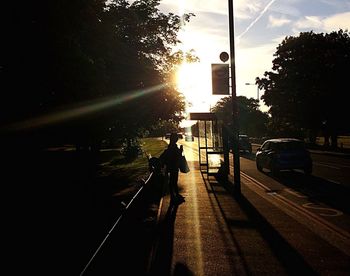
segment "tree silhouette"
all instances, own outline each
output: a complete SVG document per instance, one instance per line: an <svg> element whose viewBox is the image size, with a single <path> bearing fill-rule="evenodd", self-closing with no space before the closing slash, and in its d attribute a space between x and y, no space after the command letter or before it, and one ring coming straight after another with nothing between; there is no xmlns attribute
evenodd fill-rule
<svg viewBox="0 0 350 276"><path fill-rule="evenodd" d="M258 109L259 105L257 100L253 98L248 98L243 96L236 97L238 105L239 113L239 118L240 134L246 134L252 137L261 137L266 135L267 133L268 115ZM230 129L232 125L232 106L231 97L224 97L215 104L215 106L210 110L218 115L216 116L223 121L225 126Z"/></svg>
<svg viewBox="0 0 350 276"><path fill-rule="evenodd" d="M29 121L25 126L29 129L39 129L44 141L52 139L91 145L97 143L113 130L115 136L134 136L161 120L181 121L184 108L183 99L170 81L170 75L175 67L187 54L172 50L179 41L177 35L183 22L188 22L193 14L186 14L181 17L172 13L164 14L158 8L159 0L138 0L131 3L124 0L109 1L95 0L52 0L43 3L36 1L5 3L9 16L5 21L9 30L4 38L6 50L1 53L0 75L4 89L3 98L1 102L2 114L0 125L4 127L18 122ZM30 119L48 115L50 119L55 112L61 116L59 123L51 124L48 119L45 126L39 127L31 123ZM75 111L74 115L63 117Z"/></svg>
<svg viewBox="0 0 350 276"><path fill-rule="evenodd" d="M317 134L324 133L327 142L330 136L334 148L337 144L337 135L350 131L350 125L346 118L347 103L344 99L345 93L349 90L347 82L347 72L350 67L350 39L348 31L339 30L328 34L309 32L302 32L296 37L290 36L285 38L277 48L271 72L265 72L264 77L256 79L260 89L264 89L265 93L262 97L266 105L270 107L269 112L272 117L272 126L276 135L301 136L307 135L311 142L315 142Z"/></svg>

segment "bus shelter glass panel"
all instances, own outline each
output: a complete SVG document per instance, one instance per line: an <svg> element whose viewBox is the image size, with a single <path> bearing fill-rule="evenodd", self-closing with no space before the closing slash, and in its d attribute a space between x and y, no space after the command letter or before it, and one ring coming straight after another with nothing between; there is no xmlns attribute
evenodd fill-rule
<svg viewBox="0 0 350 276"><path fill-rule="evenodd" d="M200 151L200 165L205 166L207 165L207 157L206 150L205 148L201 148Z"/></svg>
<svg viewBox="0 0 350 276"><path fill-rule="evenodd" d="M223 144L222 129L223 125L222 121L213 121L213 148L221 151L223 148Z"/></svg>
<svg viewBox="0 0 350 276"><path fill-rule="evenodd" d="M198 141L200 165L205 165L205 167L207 163L206 148L207 143L206 138L206 121L200 120L198 122Z"/></svg>
<svg viewBox="0 0 350 276"><path fill-rule="evenodd" d="M204 121L198 121L199 137L199 143L201 147L206 147L206 127L205 123L207 122Z"/></svg>
<svg viewBox="0 0 350 276"><path fill-rule="evenodd" d="M215 120L210 120L206 121L206 130L207 146L206 151L207 167L207 171L208 175L214 174L218 173L220 167L223 159L223 151L222 132L221 128L222 126L221 121Z"/></svg>
<svg viewBox="0 0 350 276"><path fill-rule="evenodd" d="M206 133L206 147L207 149L211 149L214 151L222 151L223 149L222 127L222 122L214 120L215 121L206 121L205 127Z"/></svg>
<svg viewBox="0 0 350 276"><path fill-rule="evenodd" d="M206 124L205 126L207 141L207 148L213 148L213 127L212 129L213 122L211 121L206 121L205 124Z"/></svg>

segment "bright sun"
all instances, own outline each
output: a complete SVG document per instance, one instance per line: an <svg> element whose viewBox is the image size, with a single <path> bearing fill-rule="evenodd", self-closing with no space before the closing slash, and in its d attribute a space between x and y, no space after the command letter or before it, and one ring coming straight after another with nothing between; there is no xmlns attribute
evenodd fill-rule
<svg viewBox="0 0 350 276"><path fill-rule="evenodd" d="M179 68L177 72L176 81L178 90L185 96L186 100L191 106L195 108L201 106L209 100L210 94L211 84L211 80L210 71L206 70L208 69L200 63L183 63Z"/></svg>

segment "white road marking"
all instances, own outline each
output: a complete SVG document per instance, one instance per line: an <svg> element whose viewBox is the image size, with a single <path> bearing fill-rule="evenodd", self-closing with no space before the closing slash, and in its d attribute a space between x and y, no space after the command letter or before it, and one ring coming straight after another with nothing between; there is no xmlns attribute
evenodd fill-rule
<svg viewBox="0 0 350 276"><path fill-rule="evenodd" d="M322 210L327 212L329 213L319 212L318 213L319 215L329 217L340 216L344 214L340 211L332 208L323 207L317 204L313 203L306 203L302 205L302 206L309 209L318 210Z"/></svg>
<svg viewBox="0 0 350 276"><path fill-rule="evenodd" d="M316 162L312 163L315 165L327 167L335 169L340 170L341 168L334 166L329 165L327 164Z"/></svg>
<svg viewBox="0 0 350 276"><path fill-rule="evenodd" d="M289 188L283 190L291 194L292 194L297 197L300 198L306 198L308 197L304 195L299 192L296 191Z"/></svg>

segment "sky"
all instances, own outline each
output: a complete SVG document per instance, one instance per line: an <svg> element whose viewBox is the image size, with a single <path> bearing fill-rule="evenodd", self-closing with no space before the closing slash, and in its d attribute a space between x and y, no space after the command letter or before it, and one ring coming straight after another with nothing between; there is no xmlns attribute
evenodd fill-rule
<svg viewBox="0 0 350 276"><path fill-rule="evenodd" d="M264 71L271 71L273 56L277 47L286 36L298 36L300 32L311 31L318 33L326 33L343 29L350 30L350 0L233 0L234 12L236 95L257 99L258 90L255 81L256 77L263 77ZM186 99L188 112L207 112L222 96L212 95L211 76L211 63L222 63L219 57L220 53L224 51L230 54L228 14L228 0L161 0L159 8L162 12L167 13L171 12L180 15L184 13L192 13L196 15L190 21L184 25L179 33L179 38L182 42L178 47L182 50L187 51L193 49L201 61L196 64L183 66L179 73L179 89L184 95ZM260 100L260 110L265 111L269 110ZM263 95L263 91L259 91L259 96Z"/></svg>

